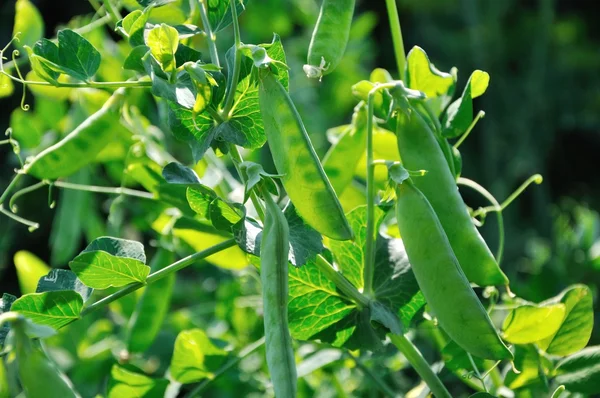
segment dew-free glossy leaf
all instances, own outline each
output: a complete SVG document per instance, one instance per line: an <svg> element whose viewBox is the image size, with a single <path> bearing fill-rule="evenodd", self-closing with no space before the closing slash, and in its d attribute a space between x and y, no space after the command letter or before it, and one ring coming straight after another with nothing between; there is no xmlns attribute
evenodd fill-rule
<svg viewBox="0 0 600 398"><path fill-rule="evenodd" d="M144 283L151 269L139 260L125 257L116 257L104 251L87 251L82 253L69 263L71 269L86 286L96 289L105 289L111 287L121 287L135 282Z"/></svg>
<svg viewBox="0 0 600 398"><path fill-rule="evenodd" d="M5 75L1 74L0 75L0 98L2 98L10 96L14 91L14 84L13 84L11 79Z"/></svg>
<svg viewBox="0 0 600 398"><path fill-rule="evenodd" d="M37 284L39 279L47 274L50 270L49 266L39 258L32 253L27 251L18 251L14 257L14 262L21 291L22 294L32 293L36 291Z"/></svg>
<svg viewBox="0 0 600 398"><path fill-rule="evenodd" d="M110 376L108 383L108 398L134 397L157 398L161 398L165 396L165 392L169 384L168 379L155 379L142 374L131 371L115 364L111 369Z"/></svg>
<svg viewBox="0 0 600 398"><path fill-rule="evenodd" d="M221 348L216 346L201 329L192 329L181 332L177 337L171 362L170 371L172 377L179 382L184 384L196 382L206 378L211 378L214 376L213 372L220 364L226 356L227 352Z"/></svg>
<svg viewBox="0 0 600 398"><path fill-rule="evenodd" d="M4 292L0 298L0 315L10 311L12 305L17 298L13 295ZM3 346L7 335L10 330L10 324L6 323L0 327L0 346Z"/></svg>
<svg viewBox="0 0 600 398"><path fill-rule="evenodd" d="M20 313L39 325L46 325L58 329L78 319L83 305L83 300L80 294L74 291L68 290L64 291L50 291L42 293L32 293L22 296L13 303L11 310Z"/></svg>
<svg viewBox="0 0 600 398"><path fill-rule="evenodd" d="M525 346L515 346L515 368L518 369L519 373L515 373L514 371L510 371L506 374L505 381L506 386L512 389L516 389L525 387L539 380L540 373L541 359L535 347L529 345Z"/></svg>
<svg viewBox="0 0 600 398"><path fill-rule="evenodd" d="M42 137L44 133L42 124L38 118L30 112L26 112L20 108L16 108L10 115L10 127L12 130L12 137L17 140L22 148L34 148L40 145Z"/></svg>
<svg viewBox="0 0 600 398"><path fill-rule="evenodd" d="M584 349L572 355L567 357L557 364L557 376L555 380L559 384L564 384L568 391L575 393L587 394L591 395L600 393L600 346L593 346Z"/></svg>
<svg viewBox="0 0 600 398"><path fill-rule="evenodd" d="M58 57L60 65L66 74L84 81L87 81L93 77L97 71L100 65L101 57L100 53L96 50L92 44L79 34L69 29L65 29L58 32Z"/></svg>
<svg viewBox="0 0 600 398"><path fill-rule="evenodd" d="M215 33L229 26L232 22L232 15L229 0L208 0L207 5L208 17L211 28ZM236 0L236 12L238 16L245 10L245 6L249 0Z"/></svg>
<svg viewBox="0 0 600 398"><path fill-rule="evenodd" d="M444 137L451 138L457 137L465 132L473 120L473 99L483 94L486 90L489 84L489 73L479 70L475 70L472 74L469 79L461 97L452 103L448 108L442 124L443 128L442 133Z"/></svg>
<svg viewBox="0 0 600 398"><path fill-rule="evenodd" d="M24 45L31 46L38 40L42 39L44 32L44 21L39 11L31 1L27 0L17 0L15 7L15 18L13 32L13 36L19 34L18 41L15 41L15 45L22 48Z"/></svg>
<svg viewBox="0 0 600 398"><path fill-rule="evenodd" d="M105 236L97 238L93 241L85 248L83 252L99 251L103 251L117 257L123 257L137 260L143 263L147 262L144 250L144 245L141 243L136 241Z"/></svg>
<svg viewBox="0 0 600 398"><path fill-rule="evenodd" d="M566 315L557 332L536 344L550 354L564 356L572 354L584 348L587 344L590 338L594 324L593 301L592 293L588 287L584 285L576 285L568 288L556 297L541 304L559 303L558 302L565 304Z"/></svg>
<svg viewBox="0 0 600 398"><path fill-rule="evenodd" d="M179 44L179 35L176 29L166 24L162 24L151 29L146 38L146 44L150 49L152 55L161 66L163 70L168 73L172 71L176 68L175 54Z"/></svg>
<svg viewBox="0 0 600 398"><path fill-rule="evenodd" d="M94 290L86 286L78 279L75 273L69 270L61 269L52 269L47 275L40 278L37 286L36 293L41 293L51 291L56 291L71 290L80 294L84 302L88 300Z"/></svg>
<svg viewBox="0 0 600 398"><path fill-rule="evenodd" d="M138 72L143 73L145 70L142 58L146 55L149 50L149 47L145 45L140 45L133 48L125 60L124 65L123 64L124 69L132 70Z"/></svg>
<svg viewBox="0 0 600 398"><path fill-rule="evenodd" d="M514 344L528 344L536 342L554 334L559 328L565 316L565 305L560 303L546 306L523 305L511 311L504 321L503 328L503 338L507 341Z"/></svg>

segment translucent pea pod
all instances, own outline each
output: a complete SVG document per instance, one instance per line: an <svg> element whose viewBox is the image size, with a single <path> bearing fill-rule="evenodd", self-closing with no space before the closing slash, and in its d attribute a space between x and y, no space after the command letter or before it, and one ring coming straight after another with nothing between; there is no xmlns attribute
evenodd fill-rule
<svg viewBox="0 0 600 398"><path fill-rule="evenodd" d="M461 268L435 212L427 199L416 187L411 180L407 179L397 187L396 215L401 236L414 273L420 288L432 312L437 318L440 326L455 342L468 352L481 358L495 360L512 359L513 355L501 340L487 313L469 283Z"/></svg>
<svg viewBox="0 0 600 398"><path fill-rule="evenodd" d="M323 164L324 170L337 194L341 196L345 189L352 181L355 171L352 166L357 164L361 159L365 152L366 148L366 131L367 112L365 104L362 101L355 109L353 117L352 125L343 133L338 142L331 147L323 159Z"/></svg>
<svg viewBox="0 0 600 398"><path fill-rule="evenodd" d="M353 234L340 203L330 182L325 173L300 117L291 99L285 89L269 69L262 68L259 75L259 96L260 108L263 119L265 131L275 166L279 174L283 175L281 180L290 199L301 217L311 226L322 234L337 240L347 240L352 238Z"/></svg>
<svg viewBox="0 0 600 398"><path fill-rule="evenodd" d="M70 381L46 355L42 350L34 345L25 333L23 325L18 322L13 322L13 328L15 335L16 357L18 365L18 372L20 381L26 396L32 398L40 397L49 398L72 398L81 397L74 389Z"/></svg>
<svg viewBox="0 0 600 398"><path fill-rule="evenodd" d="M463 200L457 188L455 177L450 170L448 163L432 131L419 113L411 108L406 112L398 112L397 125L398 147L402 163L407 170L427 170L427 174L413 182L430 202L446 234L461 267L470 282L483 286L508 284L508 279L498 265L493 255L473 223Z"/></svg>
<svg viewBox="0 0 600 398"><path fill-rule="evenodd" d="M337 66L341 60L345 51L349 37L355 3L355 0L323 0L320 10L320 12L311 40L309 47L307 63L303 68L304 71L309 78L319 78L332 72Z"/></svg>
<svg viewBox="0 0 600 398"><path fill-rule="evenodd" d="M126 335L126 342L128 351L135 353L143 352L151 346L160 330L170 305L173 289L175 282L175 274L173 273L147 286L137 303L134 311L127 326ZM154 256L150 265L151 272L155 272L174 262L174 258L173 253L160 247Z"/></svg>
<svg viewBox="0 0 600 398"><path fill-rule="evenodd" d="M31 160L24 168L25 173L40 179L55 179L68 176L72 174L95 159L96 155L110 143L112 138L123 128L119 122L119 113L125 91L119 88L100 109L89 117L74 130L58 142L42 151Z"/></svg>
<svg viewBox="0 0 600 398"><path fill-rule="evenodd" d="M267 189L262 189L266 207L265 219L261 242L260 262L261 266L260 270L263 293L264 321L267 363L272 381L276 398L291 398L296 397L297 389L297 375L291 336L288 324L288 265L289 243L289 227L284 214L272 198Z"/></svg>

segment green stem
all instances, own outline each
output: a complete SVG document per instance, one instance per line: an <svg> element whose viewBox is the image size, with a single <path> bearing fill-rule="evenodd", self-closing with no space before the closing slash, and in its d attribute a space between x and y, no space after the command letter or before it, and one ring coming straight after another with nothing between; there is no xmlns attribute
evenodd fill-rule
<svg viewBox="0 0 600 398"><path fill-rule="evenodd" d="M107 187L87 185L78 184L60 181L56 181L51 184L60 188L67 189L91 192L100 193L131 196L146 199L155 199L154 195L148 192L140 191L122 187Z"/></svg>
<svg viewBox="0 0 600 398"><path fill-rule="evenodd" d="M392 342L404 355L412 366L429 388L436 398L450 398L452 397L438 377L432 370L430 366L422 355L410 340L409 341L404 335L388 334Z"/></svg>
<svg viewBox="0 0 600 398"><path fill-rule="evenodd" d="M196 396L203 391L206 386L219 377L243 359L255 351L262 346L265 342L265 337L263 337L256 341L257 342L252 343L241 350L236 357L230 360L216 371L211 378L207 378L200 383L192 390L183 397L185 398L192 398Z"/></svg>
<svg viewBox="0 0 600 398"><path fill-rule="evenodd" d="M480 110L466 131L454 145L454 148L457 149L466 139L474 128L478 121L484 117L485 116L485 112L481 110Z"/></svg>
<svg viewBox="0 0 600 398"><path fill-rule="evenodd" d="M328 279L332 281L340 291L355 302L360 308L369 307L369 299L360 293L353 284L349 282L343 275L336 271L333 267L322 255L318 255L315 262L317 267L326 275Z"/></svg>
<svg viewBox="0 0 600 398"><path fill-rule="evenodd" d="M367 214L366 237L365 243L363 276L364 286L364 292L368 297L372 297L373 287L375 247L374 248L375 239L375 217L374 213L375 205L375 186L374 175L373 154L373 131L374 103L373 98L377 89L372 89L368 96L367 107L367 143L366 147L367 155L367 208Z"/></svg>
<svg viewBox="0 0 600 398"><path fill-rule="evenodd" d="M16 212L15 205L15 201L20 197L28 193L33 192L38 189L46 185L47 185L45 181L41 181L37 183L25 188L18 191L12 196L9 202L9 208L14 212Z"/></svg>
<svg viewBox="0 0 600 398"><path fill-rule="evenodd" d="M493 195L480 185L473 181L462 177L460 177L457 182L459 185L463 185L471 188L479 193L492 203L493 207L486 209L492 209L496 212L497 216L498 227L499 241L498 248L496 256L496 261L500 264L503 256L505 236L504 235L504 227L502 211L502 207L498 202ZM486 214L486 212L478 214L479 210L473 213L473 217L476 217L481 214Z"/></svg>
<svg viewBox="0 0 600 398"><path fill-rule="evenodd" d="M30 233L39 228L39 223L34 222L26 219L15 214L5 209L4 208L2 204L0 204L0 213L4 214L10 218L22 224L26 225L29 229Z"/></svg>
<svg viewBox="0 0 600 398"><path fill-rule="evenodd" d="M227 120L231 118L230 113L233 105L241 67L241 56L240 51L241 41L237 11L235 5L235 0L230 0L230 5L232 16L232 23L234 31L235 48L234 59L234 67L230 83L222 113L223 118Z"/></svg>
<svg viewBox="0 0 600 398"><path fill-rule="evenodd" d="M122 19L122 18L118 10L112 5L111 0L104 0L103 2L107 12L110 16L112 21L116 24L118 21Z"/></svg>
<svg viewBox="0 0 600 398"><path fill-rule="evenodd" d="M73 83L58 82L54 84L49 82L25 80L20 78L15 77L3 70L0 72L14 81L24 85L43 86L48 86L58 88L99 88L103 89L114 88L147 88L152 86L152 82L145 80L129 81L107 82L71 82Z"/></svg>
<svg viewBox="0 0 600 398"><path fill-rule="evenodd" d="M21 173L17 173L14 177L0 197L0 204L4 203L4 202L8 197L10 193L18 183L21 178L22 178L23 174Z"/></svg>
<svg viewBox="0 0 600 398"><path fill-rule="evenodd" d="M239 167L239 164L243 162L243 160L236 145L231 143L230 148L230 155L233 161L235 167L240 178L245 185L245 181L246 182L243 176ZM264 221L265 213L262 204L259 199L257 194L253 189L250 193L250 198L261 221Z"/></svg>
<svg viewBox="0 0 600 398"><path fill-rule="evenodd" d="M396 4L396 0L386 0L386 4L394 47L394 49L400 80L404 80L404 77L406 65L406 57L398 13Z"/></svg>
<svg viewBox="0 0 600 398"><path fill-rule="evenodd" d="M203 25L204 30L208 41L209 50L211 58L211 62L216 65L220 67L220 63L217 49L216 44L216 37L212 31L208 17L206 5L206 0L199 0L199 9Z"/></svg>
<svg viewBox="0 0 600 398"><path fill-rule="evenodd" d="M204 250L188 256L168 266L150 274L144 283L137 283L131 284L110 295L103 298L83 309L80 315L82 317L103 307L110 303L135 291L148 284L155 282L188 266L200 260L227 249L236 245L236 241L232 238Z"/></svg>

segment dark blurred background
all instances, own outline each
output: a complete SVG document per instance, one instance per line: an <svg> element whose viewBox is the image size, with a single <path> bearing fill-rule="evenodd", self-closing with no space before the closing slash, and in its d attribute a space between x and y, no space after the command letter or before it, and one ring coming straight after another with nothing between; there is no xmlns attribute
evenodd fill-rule
<svg viewBox="0 0 600 398"><path fill-rule="evenodd" d="M461 92L472 70L481 69L491 73L491 83L487 93L475 102L475 108L486 110L486 116L461 148L464 163L463 175L484 185L501 201L533 173L542 173L545 183L530 188L505 211L506 249L503 265L512 282L512 290L525 299L539 301L555 295L570 283L587 283L596 293L600 275L600 219L597 213L600 207L600 35L600 3L592 0L399 0L398 5L406 50L415 45L421 46L440 70L447 71L454 65L460 71L457 92ZM337 70L320 84L308 82L301 72L319 2L306 0L252 0L242 18L242 40L248 43L269 42L274 31L281 35L292 70L291 91L321 154L327 149L325 130L348 122L355 102L350 93L350 86L361 79L368 79L370 70L376 66L389 69L394 75L395 63L384 1L359 1L351 38L344 61ZM54 213L39 196L29 195L21 203L22 212L41 223L41 228L34 233L4 217L0 217L0 291L18 294L12 256L18 250L29 250L47 261L50 255L50 235ZM33 0L45 19L47 37L54 36L57 28L75 16L93 10L85 0ZM0 46L10 40L14 15L14 0L0 0ZM0 146L0 187L4 188L12 176L15 163L9 147ZM12 97L0 100L0 131L8 128L11 111L19 106L20 97L18 88ZM482 231L494 249L498 239L494 217L490 215ZM231 43L231 31L227 28L221 36L219 49L223 53ZM465 190L465 199L473 207L487 205L476 195Z"/></svg>

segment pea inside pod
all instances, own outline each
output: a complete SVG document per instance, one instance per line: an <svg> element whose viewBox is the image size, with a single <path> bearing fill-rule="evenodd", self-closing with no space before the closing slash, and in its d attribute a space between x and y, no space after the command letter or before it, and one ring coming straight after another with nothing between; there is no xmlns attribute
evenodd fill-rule
<svg viewBox="0 0 600 398"><path fill-rule="evenodd" d="M354 8L355 4L355 0L323 0L320 10L319 16L310 42L308 54L308 63L302 68L309 78L319 78L332 72L337 66L341 60L345 51L349 37Z"/></svg>
<svg viewBox="0 0 600 398"><path fill-rule="evenodd" d="M398 147L402 163L407 170L427 170L427 174L413 182L430 202L445 232L458 261L469 281L481 286L508 284L508 279L498 265L493 255L473 223L463 200L457 188L455 177L448 166L448 162L437 141L433 132L420 114L411 107L407 112L398 112L397 121L397 132Z"/></svg>
<svg viewBox="0 0 600 398"><path fill-rule="evenodd" d="M271 197L267 189L262 190L266 206L264 228L262 233L260 259L261 268L260 270L263 294L264 322L267 363L270 373L276 397L296 398L297 386L297 375L291 336L288 324L288 265L289 243L289 227L286 219L282 211Z"/></svg>
<svg viewBox="0 0 600 398"><path fill-rule="evenodd" d="M275 166L279 174L283 175L282 181L287 193L300 216L311 226L319 232L333 239L340 240L347 240L352 238L353 234L339 201L325 173L300 117L291 99L285 89L268 68L262 68L259 73L259 102L265 131Z"/></svg>
<svg viewBox="0 0 600 398"><path fill-rule="evenodd" d="M512 359L513 355L501 340L487 313L469 283L459 264L446 235L432 207L427 199L416 187L411 180L407 179L396 187L397 194L396 213L399 230L414 273L420 288L433 314L437 317L439 324L444 330L457 344L470 353L481 358L497 360Z"/></svg>

